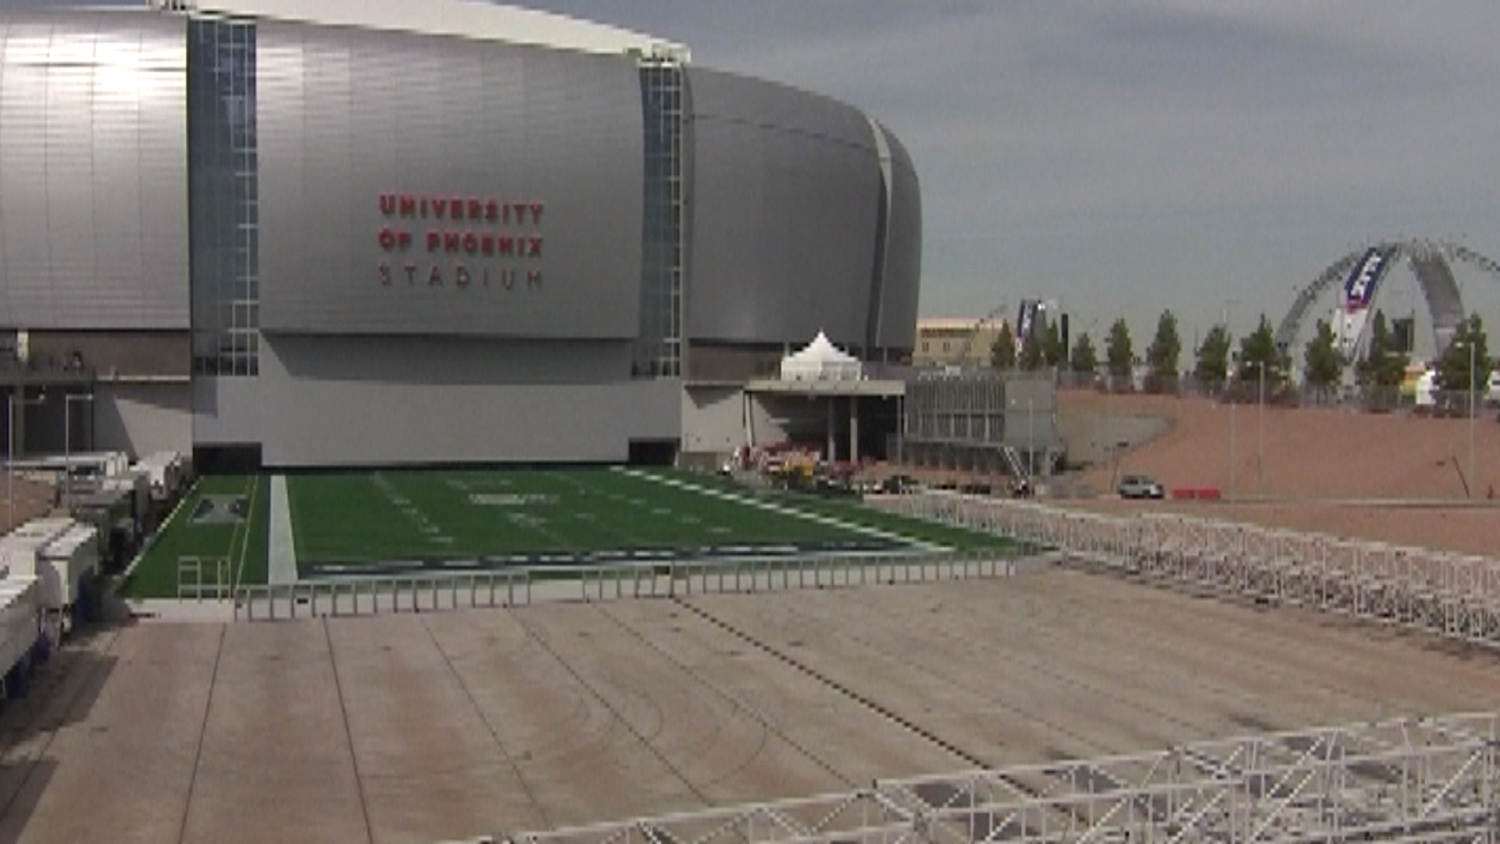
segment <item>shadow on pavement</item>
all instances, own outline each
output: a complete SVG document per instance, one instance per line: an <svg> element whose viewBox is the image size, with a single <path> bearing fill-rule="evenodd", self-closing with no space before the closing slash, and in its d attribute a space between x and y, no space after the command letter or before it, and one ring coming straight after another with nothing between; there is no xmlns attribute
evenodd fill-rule
<svg viewBox="0 0 1500 844"><path fill-rule="evenodd" d="M44 663L34 669L25 698L0 702L0 841L15 841L27 824L59 765L56 759L50 757L47 747L56 731L87 718L119 660L115 655L103 651L121 625L101 625L76 633Z"/></svg>

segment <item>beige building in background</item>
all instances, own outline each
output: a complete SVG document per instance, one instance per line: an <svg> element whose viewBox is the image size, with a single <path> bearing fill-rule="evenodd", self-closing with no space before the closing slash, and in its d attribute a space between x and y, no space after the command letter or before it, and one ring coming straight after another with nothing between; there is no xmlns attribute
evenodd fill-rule
<svg viewBox="0 0 1500 844"><path fill-rule="evenodd" d="M1008 321L999 319L983 322L980 317L927 317L917 319L916 341L913 353L913 364L917 366L959 365L974 367L989 366L992 346Z"/></svg>

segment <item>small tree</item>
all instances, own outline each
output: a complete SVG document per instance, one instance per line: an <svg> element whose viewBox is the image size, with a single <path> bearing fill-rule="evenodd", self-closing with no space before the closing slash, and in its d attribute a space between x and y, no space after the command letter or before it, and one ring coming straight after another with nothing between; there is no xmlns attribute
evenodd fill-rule
<svg viewBox="0 0 1500 844"><path fill-rule="evenodd" d="M1092 374L1096 371L1098 366L1097 355L1091 339L1086 332L1080 334L1074 346L1071 357L1071 368L1074 373L1083 374Z"/></svg>
<svg viewBox="0 0 1500 844"><path fill-rule="evenodd" d="M1151 388L1153 392L1176 392L1178 378L1178 366L1181 344L1177 329L1177 320L1170 310L1165 310L1160 316L1155 336L1147 351L1147 359L1150 366L1152 382Z"/></svg>
<svg viewBox="0 0 1500 844"><path fill-rule="evenodd" d="M1487 350L1487 339L1479 314L1472 314L1469 318L1460 322L1453 339L1438 362L1437 379L1440 388L1451 393L1467 393L1473 385L1475 391L1486 391L1488 387L1488 375L1492 366ZM1471 344L1473 367L1471 371Z"/></svg>
<svg viewBox="0 0 1500 844"><path fill-rule="evenodd" d="M1231 344L1231 339L1226 326L1216 324L1208 333L1196 351L1197 357L1194 373L1199 383L1216 392L1222 388L1229 374L1229 355Z"/></svg>
<svg viewBox="0 0 1500 844"><path fill-rule="evenodd" d="M1008 323L1003 323L991 347L990 354L991 366L997 370L1007 370L1014 369L1016 365L1016 353L1014 336Z"/></svg>
<svg viewBox="0 0 1500 844"><path fill-rule="evenodd" d="M1107 341L1106 357L1108 372L1112 378L1130 378L1134 354L1128 326L1123 318L1119 318L1111 326Z"/></svg>
<svg viewBox="0 0 1500 844"><path fill-rule="evenodd" d="M1287 379L1289 359L1276 345L1272 329L1266 316L1262 314L1256 330L1241 340L1240 367L1237 376L1241 382L1259 381L1263 371L1268 395L1278 390Z"/></svg>
<svg viewBox="0 0 1500 844"><path fill-rule="evenodd" d="M1033 371L1041 369L1046 364L1044 349L1044 343L1040 332L1033 330L1023 342L1019 360L1020 368L1027 371Z"/></svg>
<svg viewBox="0 0 1500 844"><path fill-rule="evenodd" d="M1320 389L1327 389L1337 384L1343 376L1345 362L1335 346L1334 337L1331 325L1326 321L1319 319L1316 324L1315 335L1305 348L1304 358L1306 382L1309 386Z"/></svg>
<svg viewBox="0 0 1500 844"><path fill-rule="evenodd" d="M1366 387L1392 388L1400 386L1409 357L1397 351L1383 311L1377 310L1372 320L1370 331L1371 336L1364 359L1356 367L1357 382Z"/></svg>
<svg viewBox="0 0 1500 844"><path fill-rule="evenodd" d="M1046 321L1044 333L1042 339L1042 351L1045 364L1050 367L1062 366L1066 361L1067 350L1062 339L1060 330L1057 324L1051 321Z"/></svg>

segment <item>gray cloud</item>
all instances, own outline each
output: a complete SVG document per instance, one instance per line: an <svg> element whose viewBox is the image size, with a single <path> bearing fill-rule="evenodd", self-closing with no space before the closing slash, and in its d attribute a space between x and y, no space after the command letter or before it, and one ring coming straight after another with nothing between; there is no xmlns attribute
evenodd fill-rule
<svg viewBox="0 0 1500 844"><path fill-rule="evenodd" d="M1500 8L1488 3L1343 4L920 4L920 16L877 3L753 4L777 24L763 44L744 37L752 23L719 6L733 39L684 33L698 60L823 91L872 111L902 136L918 162L927 221L923 310L928 313L977 313L1023 295L1057 295L1085 321L1122 311L1142 333L1169 304L1191 325L1216 319L1229 298L1241 331L1262 311L1279 317L1295 287L1366 238L1403 234L1464 235L1480 251L1500 252L1492 221L1500 207L1493 173L1500 123L1490 107L1500 70L1487 39L1500 21ZM818 21L787 27L783 14L798 18L810 5ZM1482 289L1470 301L1484 307Z"/></svg>
<svg viewBox="0 0 1500 844"><path fill-rule="evenodd" d="M922 311L928 314L982 314L1000 301L1035 295L1059 297L1084 325L1123 313L1143 336L1168 305L1182 317L1187 338L1216 318L1231 298L1239 332L1264 310L1275 319L1289 305L1293 288L1366 239L1405 234L1461 236L1478 251L1500 257L1500 111L1494 107L1500 84L1500 5L1490 0L1252 0L1109 2L989 0L632 0L534 0L537 6L685 41L700 64L777 80L839 98L874 114L904 140L922 178L926 227ZM1500 324L1500 284L1468 277L1465 293L1491 323ZM1411 301L1409 292L1391 289L1387 302ZM1411 285L1403 273L1393 277L1394 288Z"/></svg>

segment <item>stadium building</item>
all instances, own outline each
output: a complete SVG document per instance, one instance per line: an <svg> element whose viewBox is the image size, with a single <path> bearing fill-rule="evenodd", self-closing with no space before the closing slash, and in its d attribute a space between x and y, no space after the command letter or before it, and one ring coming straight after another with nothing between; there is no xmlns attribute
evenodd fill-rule
<svg viewBox="0 0 1500 844"><path fill-rule="evenodd" d="M821 95L693 65L681 44L534 10L459 1L245 0L99 9L52 6L0 12L0 332L9 344L7 433L21 453L71 449L192 450L201 461L289 467L519 461L616 461L733 445L753 412L772 430L785 415L746 400L744 386L819 332L865 361L909 360L914 341L921 238L920 194L911 159L895 136L871 116Z"/></svg>

